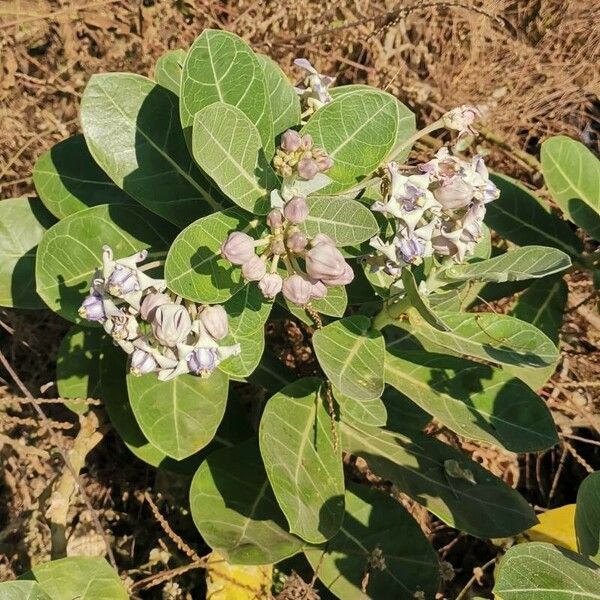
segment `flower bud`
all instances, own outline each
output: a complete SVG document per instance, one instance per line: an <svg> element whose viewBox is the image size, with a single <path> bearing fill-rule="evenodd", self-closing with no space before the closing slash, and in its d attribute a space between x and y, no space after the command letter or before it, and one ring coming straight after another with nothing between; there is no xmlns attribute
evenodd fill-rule
<svg viewBox="0 0 600 600"><path fill-rule="evenodd" d="M258 282L258 286L264 297L268 299L272 299L282 290L283 280L281 276L277 273L268 273L263 276L263 278Z"/></svg>
<svg viewBox="0 0 600 600"><path fill-rule="evenodd" d="M140 309L140 313L143 320L150 322L153 320L156 309L160 306L171 302L171 298L166 293L150 293L143 298Z"/></svg>
<svg viewBox="0 0 600 600"><path fill-rule="evenodd" d="M301 139L301 148L304 150L309 150L312 148L313 144L313 139L311 135L309 134L304 134Z"/></svg>
<svg viewBox="0 0 600 600"><path fill-rule="evenodd" d="M283 214L279 208L274 208L268 213L267 218L267 223L269 227L273 229L282 227L283 223Z"/></svg>
<svg viewBox="0 0 600 600"><path fill-rule="evenodd" d="M91 292L84 300L78 311L79 316L90 321L98 322L102 322L106 320L106 316L102 296L96 292Z"/></svg>
<svg viewBox="0 0 600 600"><path fill-rule="evenodd" d="M297 151L300 147L302 142L302 138L298 132L292 129L289 129L283 133L281 139L281 143L280 145L283 150L287 152L293 152Z"/></svg>
<svg viewBox="0 0 600 600"><path fill-rule="evenodd" d="M195 348L187 357L186 359L189 370L196 375L205 376L211 373L218 365L220 361L219 360L218 353L216 348Z"/></svg>
<svg viewBox="0 0 600 600"><path fill-rule="evenodd" d="M327 287L322 281L317 280L313 280L312 283L311 299L316 299L314 300L322 299L326 297L328 292Z"/></svg>
<svg viewBox="0 0 600 600"><path fill-rule="evenodd" d="M111 296L122 297L126 295L140 290L137 274L135 270L117 264L108 278L106 284L106 289Z"/></svg>
<svg viewBox="0 0 600 600"><path fill-rule="evenodd" d="M335 247L335 244L331 238L325 234L321 233L318 233L311 241L311 246L313 247L319 244L327 244Z"/></svg>
<svg viewBox="0 0 600 600"><path fill-rule="evenodd" d="M270 248L271 250L274 255L283 255L285 252L285 246L282 240L280 239L274 239L271 244Z"/></svg>
<svg viewBox="0 0 600 600"><path fill-rule="evenodd" d="M460 177L457 176L437 187L432 191L435 198L444 208L453 210L465 207L469 204L473 196L474 190L470 184Z"/></svg>
<svg viewBox="0 0 600 600"><path fill-rule="evenodd" d="M347 285L353 281L354 277L354 273L351 267L348 263L345 263L344 269L341 275L337 277L331 277L323 279L322 280L323 283L328 286L332 286Z"/></svg>
<svg viewBox="0 0 600 600"><path fill-rule="evenodd" d="M302 252L306 247L308 243L307 237L301 231L296 231L291 234L287 239L287 248L292 252L298 254Z"/></svg>
<svg viewBox="0 0 600 600"><path fill-rule="evenodd" d="M319 166L317 162L311 158L302 158L298 163L298 173L300 177L306 180L310 180L318 174L319 170Z"/></svg>
<svg viewBox="0 0 600 600"><path fill-rule="evenodd" d="M327 283L326 279L336 278L342 276L345 270L346 263L340 251L332 245L328 243L318 243L306 253L305 260L307 273L312 279L322 280Z"/></svg>
<svg viewBox="0 0 600 600"><path fill-rule="evenodd" d="M283 294L285 298L295 304L303 306L307 304L310 300L312 292L312 286L311 282L298 274L294 274L284 280L282 288Z"/></svg>
<svg viewBox="0 0 600 600"><path fill-rule="evenodd" d="M232 264L241 265L249 261L255 255L253 238L242 232L232 232L228 237L221 247L221 254L225 259L229 260Z"/></svg>
<svg viewBox="0 0 600 600"><path fill-rule="evenodd" d="M216 305L212 306L207 306L199 313L199 318L202 323L211 337L216 340L220 340L226 337L229 329L227 313L222 305Z"/></svg>
<svg viewBox="0 0 600 600"><path fill-rule="evenodd" d="M180 305L170 303L159 306L155 311L152 323L152 328L154 336L160 344L169 347L173 347L180 343L185 341L191 330L191 318L186 308Z"/></svg>
<svg viewBox="0 0 600 600"><path fill-rule="evenodd" d="M131 355L130 371L134 376L139 376L153 372L158 369L158 365L154 357L148 352L142 349L136 348Z"/></svg>
<svg viewBox="0 0 600 600"><path fill-rule="evenodd" d="M320 171L323 172L329 169L333 166L333 160L328 156L323 156L317 160L317 164Z"/></svg>
<svg viewBox="0 0 600 600"><path fill-rule="evenodd" d="M258 281L265 275L266 271L266 266L264 261L258 256L254 255L250 260L242 265L242 275L246 281Z"/></svg>
<svg viewBox="0 0 600 600"><path fill-rule="evenodd" d="M309 213L309 209L305 199L299 196L295 196L284 205L284 217L294 224L300 224L306 219Z"/></svg>

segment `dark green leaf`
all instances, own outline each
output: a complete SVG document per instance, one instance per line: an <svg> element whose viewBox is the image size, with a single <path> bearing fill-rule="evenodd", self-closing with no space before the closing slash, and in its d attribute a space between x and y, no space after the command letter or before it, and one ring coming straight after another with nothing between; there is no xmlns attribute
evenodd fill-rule
<svg viewBox="0 0 600 600"><path fill-rule="evenodd" d="M577 498L575 518L575 525L579 549L582 554L600 565L600 472L596 472L587 476L580 486L577 494Z"/></svg>
<svg viewBox="0 0 600 600"><path fill-rule="evenodd" d="M333 387L333 395L339 407L341 418L351 422L356 422L372 426L378 426L385 425L387 420L387 413L385 405L380 398L368 400L357 400L349 397L341 393L339 389Z"/></svg>

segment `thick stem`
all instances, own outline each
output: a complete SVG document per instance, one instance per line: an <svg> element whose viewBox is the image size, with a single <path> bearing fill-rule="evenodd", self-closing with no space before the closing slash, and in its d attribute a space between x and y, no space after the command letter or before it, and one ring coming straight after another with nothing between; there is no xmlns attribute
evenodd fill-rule
<svg viewBox="0 0 600 600"><path fill-rule="evenodd" d="M384 303L382 308L378 314L373 318L372 325L375 329L381 330L386 326L392 324L401 319L411 305L411 303L407 296L399 300L390 302L389 300Z"/></svg>

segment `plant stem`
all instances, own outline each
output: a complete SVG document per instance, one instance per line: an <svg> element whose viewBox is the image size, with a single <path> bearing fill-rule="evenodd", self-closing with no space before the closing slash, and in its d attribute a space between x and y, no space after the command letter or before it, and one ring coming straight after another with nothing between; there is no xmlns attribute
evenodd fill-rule
<svg viewBox="0 0 600 600"><path fill-rule="evenodd" d="M456 600L464 600L467 596L467 594L472 586L476 580L476 575L474 574L461 591L456 598ZM490 560L481 567L481 570L484 571L490 566L496 562L496 556Z"/></svg>
<svg viewBox="0 0 600 600"><path fill-rule="evenodd" d="M385 301L382 308L378 314L373 318L372 325L375 329L381 330L386 326L392 324L400 319L411 305L410 300L406 297L399 300L390 302L390 300Z"/></svg>

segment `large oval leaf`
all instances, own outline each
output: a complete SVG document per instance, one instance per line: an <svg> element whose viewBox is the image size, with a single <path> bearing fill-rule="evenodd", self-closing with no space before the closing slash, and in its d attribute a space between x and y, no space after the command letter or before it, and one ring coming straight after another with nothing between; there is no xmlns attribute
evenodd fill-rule
<svg viewBox="0 0 600 600"><path fill-rule="evenodd" d="M51 600L50 596L48 596L37 582L21 580L19 581L9 581L0 583L0 597L4 600Z"/></svg>
<svg viewBox="0 0 600 600"><path fill-rule="evenodd" d="M384 390L383 367L385 355L385 346L384 339L380 332L372 329L370 319L364 316L357 315L341 319L315 332L313 336L313 346L320 365L327 376L342 393L357 400L369 400L379 398Z"/></svg>
<svg viewBox="0 0 600 600"><path fill-rule="evenodd" d="M435 439L416 431L411 431L409 435L363 426L358 428L342 422L340 428L344 450L363 458L375 474L391 481L404 493L410 496L449 525L478 537L502 537L511 536L528 528L536 522L534 511L518 493L462 453ZM470 474L475 483L466 479L451 476L448 471Z"/></svg>
<svg viewBox="0 0 600 600"><path fill-rule="evenodd" d="M225 412L228 390L228 377L222 372L216 369L207 379L191 375L181 375L167 382L159 381L155 374L151 374L139 377L127 375L127 386L130 403L137 421L143 433L150 443L170 457L180 460L193 454L208 445L214 437Z"/></svg>
<svg viewBox="0 0 600 600"><path fill-rule="evenodd" d="M600 240L600 163L593 153L581 143L565 136L556 136L547 140L542 144L541 153L541 160L544 179L553 197L568 217L595 239Z"/></svg>
<svg viewBox="0 0 600 600"><path fill-rule="evenodd" d="M381 398L369 400L358 400L349 397L341 393L342 392L333 386L333 395L339 407L340 414L340 418L347 420L351 423L356 422L371 426L381 426L386 424L387 418L387 412L386 407Z"/></svg>
<svg viewBox="0 0 600 600"><path fill-rule="evenodd" d="M49 229L40 243L36 266L37 291L47 305L66 319L81 322L77 311L88 292L93 273L102 265L102 245L110 245L116 257L125 257L145 249L149 250L149 260L165 258L168 246L175 234L173 227L158 217L137 206L116 205L112 206L103 205L78 212L64 219Z"/></svg>
<svg viewBox="0 0 600 600"><path fill-rule="evenodd" d="M0 200L0 306L17 308L36 309L44 307L44 303L35 290L35 267L38 245L48 228L56 221L47 211L39 199L23 197Z"/></svg>
<svg viewBox="0 0 600 600"><path fill-rule="evenodd" d="M239 208L234 207L200 219L183 230L175 240L170 248L165 267L165 275L169 288L180 296L196 302L211 304L225 302L245 285L241 277L241 269L221 257L220 252L221 245L232 231L242 231L258 239L264 231L264 224Z"/></svg>
<svg viewBox="0 0 600 600"><path fill-rule="evenodd" d="M179 97L180 93L181 78L183 66L186 56L186 51L182 49L175 49L166 52L161 56L157 60L154 71L154 78L158 84L167 89Z"/></svg>
<svg viewBox="0 0 600 600"><path fill-rule="evenodd" d="M321 543L335 535L341 526L344 510L344 482L340 448L335 448L332 430L332 421L324 404L324 398L321 390L323 383L320 379L310 378L298 381L286 387L268 401L261 419L259 434L261 455L272 487L278 502L287 519L291 532L312 543Z"/></svg>
<svg viewBox="0 0 600 600"><path fill-rule="evenodd" d="M192 142L192 149L195 160L202 169L233 202L248 211L257 214L266 214L271 208L270 191L280 187L280 181L266 159L258 130L249 118L239 108L220 102L215 102L196 113L193 123Z"/></svg>
<svg viewBox="0 0 600 600"><path fill-rule="evenodd" d="M413 600L421 593L426 598L433 598L438 587L439 566L436 554L413 518L398 501L372 487L350 484L345 494L346 512L343 526L338 534L323 547L307 548L305 554L319 578L332 593L345 600L359 600L393 598L397 600ZM386 563L383 569L367 567L377 556Z"/></svg>
<svg viewBox="0 0 600 600"><path fill-rule="evenodd" d="M385 362L385 381L393 386L451 430L466 437L498 445L514 452L533 452L551 447L559 441L551 414L546 405L526 384L499 369L458 358L425 352L402 351L400 357L387 354Z"/></svg>
<svg viewBox="0 0 600 600"><path fill-rule="evenodd" d="M300 539L288 533L286 520L273 495L260 455L257 443L254 439L239 445L214 452L203 462L193 478L190 490L190 504L193 520L205 541L214 549L223 554L230 563L255 565L276 563L300 551L303 544Z"/></svg>
<svg viewBox="0 0 600 600"><path fill-rule="evenodd" d="M600 471L587 476L580 486L577 494L577 498L575 518L575 526L579 548L582 554L594 561L595 563L600 564L600 505L599 501L600 495Z"/></svg>
<svg viewBox="0 0 600 600"><path fill-rule="evenodd" d="M178 101L174 94L151 80L140 75L125 73L111 73L92 76L83 94L80 111L82 127L90 152L96 161L116 184L148 209L179 226L184 226L201 216L222 208L217 191L193 164L178 119Z"/></svg>

